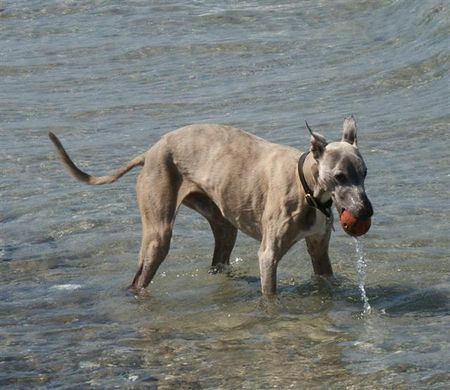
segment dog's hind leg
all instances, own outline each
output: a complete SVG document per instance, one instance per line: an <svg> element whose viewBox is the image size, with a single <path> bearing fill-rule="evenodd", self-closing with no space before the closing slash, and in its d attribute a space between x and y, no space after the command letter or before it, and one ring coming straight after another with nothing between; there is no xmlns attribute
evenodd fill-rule
<svg viewBox="0 0 450 390"><path fill-rule="evenodd" d="M144 173L139 174L137 185L137 197L142 219L142 240L139 259L139 266L129 290L139 290L147 287L153 278L159 267L168 254L177 207L177 193L179 186L175 177L171 175L168 169L164 172L157 172L157 175L150 177Z"/></svg>
<svg viewBox="0 0 450 390"><path fill-rule="evenodd" d="M211 272L215 273L221 271L225 266L229 264L230 256L236 241L237 233L237 229L228 220L224 218L220 210L214 202L210 198L203 194L196 192L190 194L183 200L183 204L197 211L207 219L211 227L215 240L215 244L213 258L211 266Z"/></svg>
<svg viewBox="0 0 450 390"><path fill-rule="evenodd" d="M310 255L312 262L314 273L319 276L329 277L333 275L332 267L330 261L328 253L328 249L331 232L328 228L325 234L317 235L310 236L305 238L306 243L308 252Z"/></svg>
<svg viewBox="0 0 450 390"><path fill-rule="evenodd" d="M210 225L215 239L215 245L211 269L212 273L220 272L226 265L229 265L230 260L230 256L235 244L237 235L237 229L233 225L220 215L207 221L211 224Z"/></svg>
<svg viewBox="0 0 450 390"><path fill-rule="evenodd" d="M150 229L145 230L145 237L143 237L141 246L139 266L130 288L133 290L138 290L147 287L153 278L160 265L167 255L169 250L172 233L172 229L171 226L162 226L160 230Z"/></svg>

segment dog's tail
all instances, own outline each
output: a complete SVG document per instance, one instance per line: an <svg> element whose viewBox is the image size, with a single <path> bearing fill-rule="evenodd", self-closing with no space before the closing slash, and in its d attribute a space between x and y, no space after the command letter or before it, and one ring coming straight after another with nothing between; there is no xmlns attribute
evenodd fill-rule
<svg viewBox="0 0 450 390"><path fill-rule="evenodd" d="M145 153L142 154L136 157L118 169L110 175L106 176L92 176L82 171L76 166L67 153L56 135L49 131L49 137L55 147L60 158L71 175L83 182L92 185L100 185L113 183L129 171L135 167L144 165L145 159Z"/></svg>

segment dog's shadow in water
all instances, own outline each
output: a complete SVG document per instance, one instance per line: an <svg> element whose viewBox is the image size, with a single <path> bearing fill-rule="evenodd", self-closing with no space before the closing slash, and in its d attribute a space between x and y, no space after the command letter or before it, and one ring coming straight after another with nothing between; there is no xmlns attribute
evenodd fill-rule
<svg viewBox="0 0 450 390"><path fill-rule="evenodd" d="M257 306L264 312L270 316L276 316L283 313L289 315L326 312L336 307L336 304L342 303L344 307L350 308L356 312L361 312L362 308L361 293L356 282L342 275L338 275L330 279L313 276L307 280L299 281L280 280L278 287L278 293L272 300L262 296L260 290L260 278L231 269L224 272L230 283L238 283L235 287L229 286L226 292L219 289L210 297L209 302L214 301L224 304L230 304L247 302L253 307ZM450 314L450 296L447 284L443 283L435 286L422 288L409 285L387 285L365 286L366 293L373 311L379 314L396 317L407 315L423 317ZM136 296L128 291L127 295L134 296L135 303L142 303L152 301L152 306L159 303L158 295L146 290Z"/></svg>
<svg viewBox="0 0 450 390"><path fill-rule="evenodd" d="M372 309L382 314L395 317L407 315L418 316L432 316L450 314L450 299L449 289L442 285L441 286L419 287L408 285L377 285L364 287ZM361 293L357 284L353 281L346 279L340 279L341 283L333 284L325 284L322 282L312 283L313 287L321 294L325 297L329 297L332 301L341 300L359 307L362 306ZM308 282L306 285L300 286L296 289L298 294L305 295L310 289Z"/></svg>
<svg viewBox="0 0 450 390"><path fill-rule="evenodd" d="M450 314L450 291L444 284L422 288L409 285L365 286L366 293L373 310L388 316L402 316L406 315L421 316L430 316ZM320 307L316 307L317 311L328 310L335 303L340 301L355 306L355 310L362 308L361 292L356 282L350 279L339 275L331 279L326 279L314 276L308 280L293 284L282 281L278 286L279 292L276 298L268 302L261 297L262 306L270 312L274 312L274 307L290 307L296 302L296 308L308 306L315 301L320 302ZM258 291L260 281L258 277L253 276L230 274L231 279L245 282L252 286L252 290ZM302 300L309 301L309 304L302 304Z"/></svg>
<svg viewBox="0 0 450 390"><path fill-rule="evenodd" d="M448 288L436 286L431 287L421 288L410 286L376 286L365 290L372 306L385 314L392 316L397 316L410 315L423 317L450 314L450 296Z"/></svg>

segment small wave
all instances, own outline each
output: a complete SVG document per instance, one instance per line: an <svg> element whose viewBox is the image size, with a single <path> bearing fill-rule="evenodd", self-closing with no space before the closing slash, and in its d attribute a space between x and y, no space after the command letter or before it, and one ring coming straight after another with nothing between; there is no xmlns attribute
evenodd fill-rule
<svg viewBox="0 0 450 390"><path fill-rule="evenodd" d="M81 288L82 286L83 285L75 284L62 284L58 285L55 285L50 288L54 290L65 291L73 291Z"/></svg>

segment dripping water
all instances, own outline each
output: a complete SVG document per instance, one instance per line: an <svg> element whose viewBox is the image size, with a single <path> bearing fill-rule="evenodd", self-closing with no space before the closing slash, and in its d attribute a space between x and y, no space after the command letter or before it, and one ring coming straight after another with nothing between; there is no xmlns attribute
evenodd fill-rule
<svg viewBox="0 0 450 390"><path fill-rule="evenodd" d="M370 314L371 308L366 292L365 288L366 270L366 264L364 256L363 241L357 238L354 238L356 249L357 261L358 283L361 294L361 298L364 304L363 308L363 314Z"/></svg>

